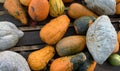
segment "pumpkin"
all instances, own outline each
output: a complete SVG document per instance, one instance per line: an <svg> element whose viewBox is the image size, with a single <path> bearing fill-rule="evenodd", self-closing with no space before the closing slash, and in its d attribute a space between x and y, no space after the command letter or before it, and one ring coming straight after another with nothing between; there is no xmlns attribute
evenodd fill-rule
<svg viewBox="0 0 120 71"><path fill-rule="evenodd" d="M69 3L75 0L63 0L64 3Z"/></svg>
<svg viewBox="0 0 120 71"><path fill-rule="evenodd" d="M50 67L50 71L75 71L79 68L79 64L82 64L86 59L86 58L85 54L81 52L82 53L79 53L75 55L62 57L56 59L51 63Z"/></svg>
<svg viewBox="0 0 120 71"><path fill-rule="evenodd" d="M50 14L52 17L56 17L62 15L64 12L65 7L62 1L63 0L49 0L50 8Z"/></svg>
<svg viewBox="0 0 120 71"><path fill-rule="evenodd" d="M95 18L92 16L85 16L81 17L75 20L74 23L74 27L77 33L78 34L82 35L86 35L87 31L89 27L89 25L90 25L94 22Z"/></svg>
<svg viewBox="0 0 120 71"><path fill-rule="evenodd" d="M32 0L20 0L20 3L25 6L29 6L29 5L31 1Z"/></svg>
<svg viewBox="0 0 120 71"><path fill-rule="evenodd" d="M43 27L40 31L40 37L42 41L46 42L46 43L51 45L55 44L63 37L69 26L70 20L67 16L68 15L62 15L52 20L44 26Z"/></svg>
<svg viewBox="0 0 120 71"><path fill-rule="evenodd" d="M86 42L85 36L68 36L70 37L66 37L60 40L56 45L56 50L59 56L66 56L74 54L80 52L85 48Z"/></svg>
<svg viewBox="0 0 120 71"><path fill-rule="evenodd" d="M119 2L116 6L116 14L120 14L120 4Z"/></svg>
<svg viewBox="0 0 120 71"><path fill-rule="evenodd" d="M46 19L48 15L49 11L49 4L48 0L32 0L29 5L28 10L28 12L31 18L36 21L42 21Z"/></svg>
<svg viewBox="0 0 120 71"><path fill-rule="evenodd" d="M34 70L41 70L45 68L50 59L54 56L55 52L54 47L50 46L47 46L39 50L35 51L31 53L30 54L28 58L28 63L31 69Z"/></svg>
<svg viewBox="0 0 120 71"><path fill-rule="evenodd" d="M22 24L26 25L28 21L27 20L26 14L24 10L21 5L19 0L6 0L4 4L4 8L7 10L9 14L13 16L15 18L19 20Z"/></svg>
<svg viewBox="0 0 120 71"><path fill-rule="evenodd" d="M95 62L90 54L91 53L85 52L86 57L86 61L85 59L84 63L80 64L79 67L78 71L94 71L95 68L97 63Z"/></svg>
<svg viewBox="0 0 120 71"><path fill-rule="evenodd" d="M98 16L88 9L82 5L78 3L72 3L68 9L68 15L72 18L74 19L78 18L82 16L93 16L97 18Z"/></svg>

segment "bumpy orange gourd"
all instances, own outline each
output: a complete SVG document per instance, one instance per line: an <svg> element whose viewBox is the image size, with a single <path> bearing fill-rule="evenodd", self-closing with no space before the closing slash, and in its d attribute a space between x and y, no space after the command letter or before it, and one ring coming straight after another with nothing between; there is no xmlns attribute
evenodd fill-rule
<svg viewBox="0 0 120 71"><path fill-rule="evenodd" d="M27 18L24 10L21 5L19 0L6 0L4 4L5 9L9 12L9 14L16 18L16 19L20 20L22 24L26 25L27 23Z"/></svg>
<svg viewBox="0 0 120 71"><path fill-rule="evenodd" d="M50 14L52 17L56 17L62 15L64 12L65 7L62 0L49 0L50 6Z"/></svg>
<svg viewBox="0 0 120 71"><path fill-rule="evenodd" d="M43 27L40 31L40 36L41 40L47 43L48 44L52 45L57 43L64 35L68 28L70 21L70 19L66 16L68 15L62 15L52 20L44 26Z"/></svg>
<svg viewBox="0 0 120 71"><path fill-rule="evenodd" d="M20 3L24 5L25 6L29 6L30 2L32 1L30 0L20 0Z"/></svg>
<svg viewBox="0 0 120 71"><path fill-rule="evenodd" d="M50 59L54 56L55 52L54 47L50 46L47 46L39 50L35 51L31 53L30 54L28 58L28 63L31 69L34 70L41 70L45 68Z"/></svg>
<svg viewBox="0 0 120 71"><path fill-rule="evenodd" d="M42 21L46 19L48 15L49 11L49 5L48 0L32 0L29 5L28 10L28 12L31 18L36 21Z"/></svg>
<svg viewBox="0 0 120 71"><path fill-rule="evenodd" d="M77 3L72 3L74 4L71 4L68 10L68 14L70 17L75 19L80 17L83 16L93 16L97 18L98 16L91 11L87 9L87 8L82 5Z"/></svg>

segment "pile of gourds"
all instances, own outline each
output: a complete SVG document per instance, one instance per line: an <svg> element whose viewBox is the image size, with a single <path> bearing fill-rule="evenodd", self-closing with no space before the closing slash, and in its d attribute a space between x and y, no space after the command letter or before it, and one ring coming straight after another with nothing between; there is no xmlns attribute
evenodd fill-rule
<svg viewBox="0 0 120 71"><path fill-rule="evenodd" d="M35 71L43 70L47 65L49 61L53 58L56 53L60 56L58 58L54 59L50 65L50 71L94 71L95 68L97 63L102 64L109 58L110 63L113 65L120 66L120 64L113 64L114 62L112 61L119 61L115 63L120 63L120 58L118 54L119 59L111 57L116 55L109 56L114 53L117 53L119 50L120 37L120 33L117 34L113 26L110 21L109 17L106 15L109 15L120 14L120 9L119 11L120 4L120 0L92 0L83 0L83 2L87 5L84 5L78 2L76 3L71 3L75 1L71 0L6 0L4 4L4 8L8 11L8 13L20 21L23 25L27 25L28 21L27 14L31 17L32 20L37 21L37 22L46 20L48 16L49 15L54 18L52 20L44 25L40 31L39 36L40 34L40 38L43 42L47 43L47 45L41 49L33 52L28 56L28 64L32 70L37 70ZM71 20L71 18L75 20L74 21L73 24L76 31L76 35L71 36L63 37L67 30L70 24ZM70 5L67 10L67 13L65 13L65 4L67 3L71 4ZM23 5L27 6L27 10L23 10ZM29 67L25 69L27 70L28 69L29 71ZM17 69L13 71L18 71ZM24 71L26 70L22 70L20 71ZM105 54L102 53L106 52L105 53ZM7 55L10 56L10 54ZM98 56L95 55L98 54ZM6 70L7 71L10 69Z"/></svg>

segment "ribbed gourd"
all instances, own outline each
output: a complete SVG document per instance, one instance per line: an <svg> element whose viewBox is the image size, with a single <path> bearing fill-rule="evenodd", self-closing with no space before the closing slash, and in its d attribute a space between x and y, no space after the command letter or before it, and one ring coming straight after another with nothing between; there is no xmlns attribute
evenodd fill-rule
<svg viewBox="0 0 120 71"><path fill-rule="evenodd" d="M40 31L40 36L41 40L50 45L56 44L64 35L68 28L70 23L70 19L66 16L68 15L62 15L58 17L54 19L53 19L48 23L44 26L43 27Z"/></svg>
<svg viewBox="0 0 120 71"><path fill-rule="evenodd" d="M49 0L50 8L50 14L52 17L56 17L62 15L64 12L65 7L63 1L61 0Z"/></svg>

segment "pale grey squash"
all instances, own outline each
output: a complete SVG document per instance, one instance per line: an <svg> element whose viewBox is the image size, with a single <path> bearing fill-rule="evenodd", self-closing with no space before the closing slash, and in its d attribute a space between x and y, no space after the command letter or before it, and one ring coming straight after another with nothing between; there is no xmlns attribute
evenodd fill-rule
<svg viewBox="0 0 120 71"><path fill-rule="evenodd" d="M87 47L89 51L93 57L95 61L99 64L103 64L109 56L110 56L114 49L116 45L117 41L117 34L112 24L111 23L111 22L108 16L102 15L104 16L100 16L89 28L87 32L86 41L87 43Z"/></svg>
<svg viewBox="0 0 120 71"><path fill-rule="evenodd" d="M16 45L18 41L24 34L23 32L16 27L13 23L5 21L1 21L3 22L0 22L0 50L4 50L12 47Z"/></svg>
<svg viewBox="0 0 120 71"><path fill-rule="evenodd" d="M87 7L94 12L100 15L114 15L116 11L116 0L84 0L86 4Z"/></svg>
<svg viewBox="0 0 120 71"><path fill-rule="evenodd" d="M0 52L0 71L31 71L29 67L27 62L24 57L19 54L15 52L9 51L2 51L4 52Z"/></svg>

